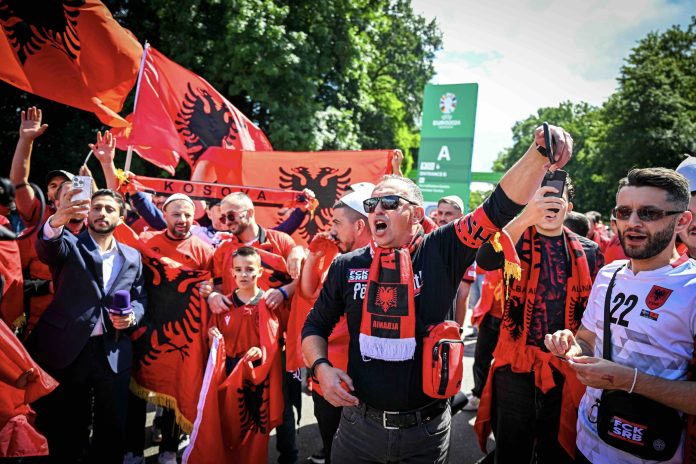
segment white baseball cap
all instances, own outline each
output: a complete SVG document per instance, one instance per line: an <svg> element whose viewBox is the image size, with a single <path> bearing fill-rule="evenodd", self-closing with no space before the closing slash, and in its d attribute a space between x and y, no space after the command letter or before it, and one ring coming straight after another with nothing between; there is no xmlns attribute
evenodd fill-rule
<svg viewBox="0 0 696 464"><path fill-rule="evenodd" d="M463 201L459 196L455 195L450 195L442 198L438 201L438 203L444 201L449 203L453 203L458 207L460 211L464 212L464 206Z"/></svg>
<svg viewBox="0 0 696 464"><path fill-rule="evenodd" d="M368 182L360 182L358 183L353 184L349 187L355 192L356 192L360 190L367 190L370 195L373 189L374 191L375 185L375 184Z"/></svg>
<svg viewBox="0 0 696 464"><path fill-rule="evenodd" d="M687 179L689 186L690 193L696 191L696 157L687 155L686 159L684 159L676 169L676 173L677 172L682 175Z"/></svg>
<svg viewBox="0 0 696 464"><path fill-rule="evenodd" d="M340 198L340 201L352 209L364 216L367 217L367 214L363 206L363 201L371 197L372 189L366 188L362 188L355 191L347 194Z"/></svg>
<svg viewBox="0 0 696 464"><path fill-rule="evenodd" d="M164 203L162 209L164 211L169 203L180 200L186 201L191 204L195 209L195 205L192 199L188 196L184 194L180 193L175 193L167 198Z"/></svg>

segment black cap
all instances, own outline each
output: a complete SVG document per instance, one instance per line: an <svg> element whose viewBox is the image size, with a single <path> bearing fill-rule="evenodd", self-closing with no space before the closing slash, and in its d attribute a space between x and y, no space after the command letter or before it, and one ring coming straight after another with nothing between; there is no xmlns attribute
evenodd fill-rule
<svg viewBox="0 0 696 464"><path fill-rule="evenodd" d="M74 175L67 171L63 170L53 170L48 173L45 179L47 185L54 177L61 176L65 177L69 180L72 181L74 177Z"/></svg>

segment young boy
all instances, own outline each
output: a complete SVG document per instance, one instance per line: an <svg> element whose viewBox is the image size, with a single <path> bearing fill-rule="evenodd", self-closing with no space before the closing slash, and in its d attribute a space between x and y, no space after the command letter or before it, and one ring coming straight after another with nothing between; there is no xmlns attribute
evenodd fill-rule
<svg viewBox="0 0 696 464"><path fill-rule="evenodd" d="M256 285L263 271L259 253L252 247L241 247L233 255L233 270L237 287L230 297L233 303L230 311L212 315L208 332L211 347L224 346L224 358L216 361L210 375L210 388L204 387L200 397L205 406L195 421L191 448L184 454L184 462L198 463L217 462L254 463L267 462L268 441L271 430L282 422L283 402L279 339L279 324L277 316L267 308L263 298L264 292ZM223 357L222 348L218 348L219 358ZM213 351L211 360L217 356Z"/></svg>

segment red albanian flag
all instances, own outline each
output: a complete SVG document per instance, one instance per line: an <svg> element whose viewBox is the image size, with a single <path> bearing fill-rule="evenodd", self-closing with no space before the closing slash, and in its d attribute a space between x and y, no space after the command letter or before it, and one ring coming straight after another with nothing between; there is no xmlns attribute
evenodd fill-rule
<svg viewBox="0 0 696 464"><path fill-rule="evenodd" d="M122 108L125 99L135 83L142 55L142 47L131 32L121 27L104 5L99 0L70 0L37 2L25 0L1 0L0 8L0 78L18 88L46 98L94 113L102 122L111 126L122 127L127 125L126 121L117 114Z"/></svg>
<svg viewBox="0 0 696 464"><path fill-rule="evenodd" d="M337 151L315 152L235 152L218 148L211 148L201 157L201 161L206 181L216 181L221 183L273 188L279 188L300 191L306 188L311 190L315 193L318 205L313 215L308 215L301 226L293 237L298 244L306 244L319 232L330 229L332 217L332 208L336 201L343 196L351 185L361 182L378 183L384 175L392 172L391 160L395 154L395 150ZM277 208L260 208L255 208L257 221L265 227L273 227L283 221L282 211Z"/></svg>
<svg viewBox="0 0 696 464"><path fill-rule="evenodd" d="M132 144L140 156L172 174L181 156L192 168L208 147L222 147L249 151L274 149L261 130L257 127L203 78L172 61L150 46L146 46L144 66L134 112L129 118L133 126L119 134L118 148L125 149Z"/></svg>

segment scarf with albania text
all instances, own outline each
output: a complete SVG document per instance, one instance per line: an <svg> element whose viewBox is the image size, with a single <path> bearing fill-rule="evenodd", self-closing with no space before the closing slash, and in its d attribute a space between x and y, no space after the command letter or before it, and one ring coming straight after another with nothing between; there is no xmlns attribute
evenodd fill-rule
<svg viewBox="0 0 696 464"><path fill-rule="evenodd" d="M359 341L361 354L364 358L378 359L388 361L405 361L413 358L416 346L416 323L413 273L411 256L423 241L424 231L421 227L407 247L388 249L379 247L372 241L369 246L373 257L369 272L365 298L363 304Z"/></svg>

